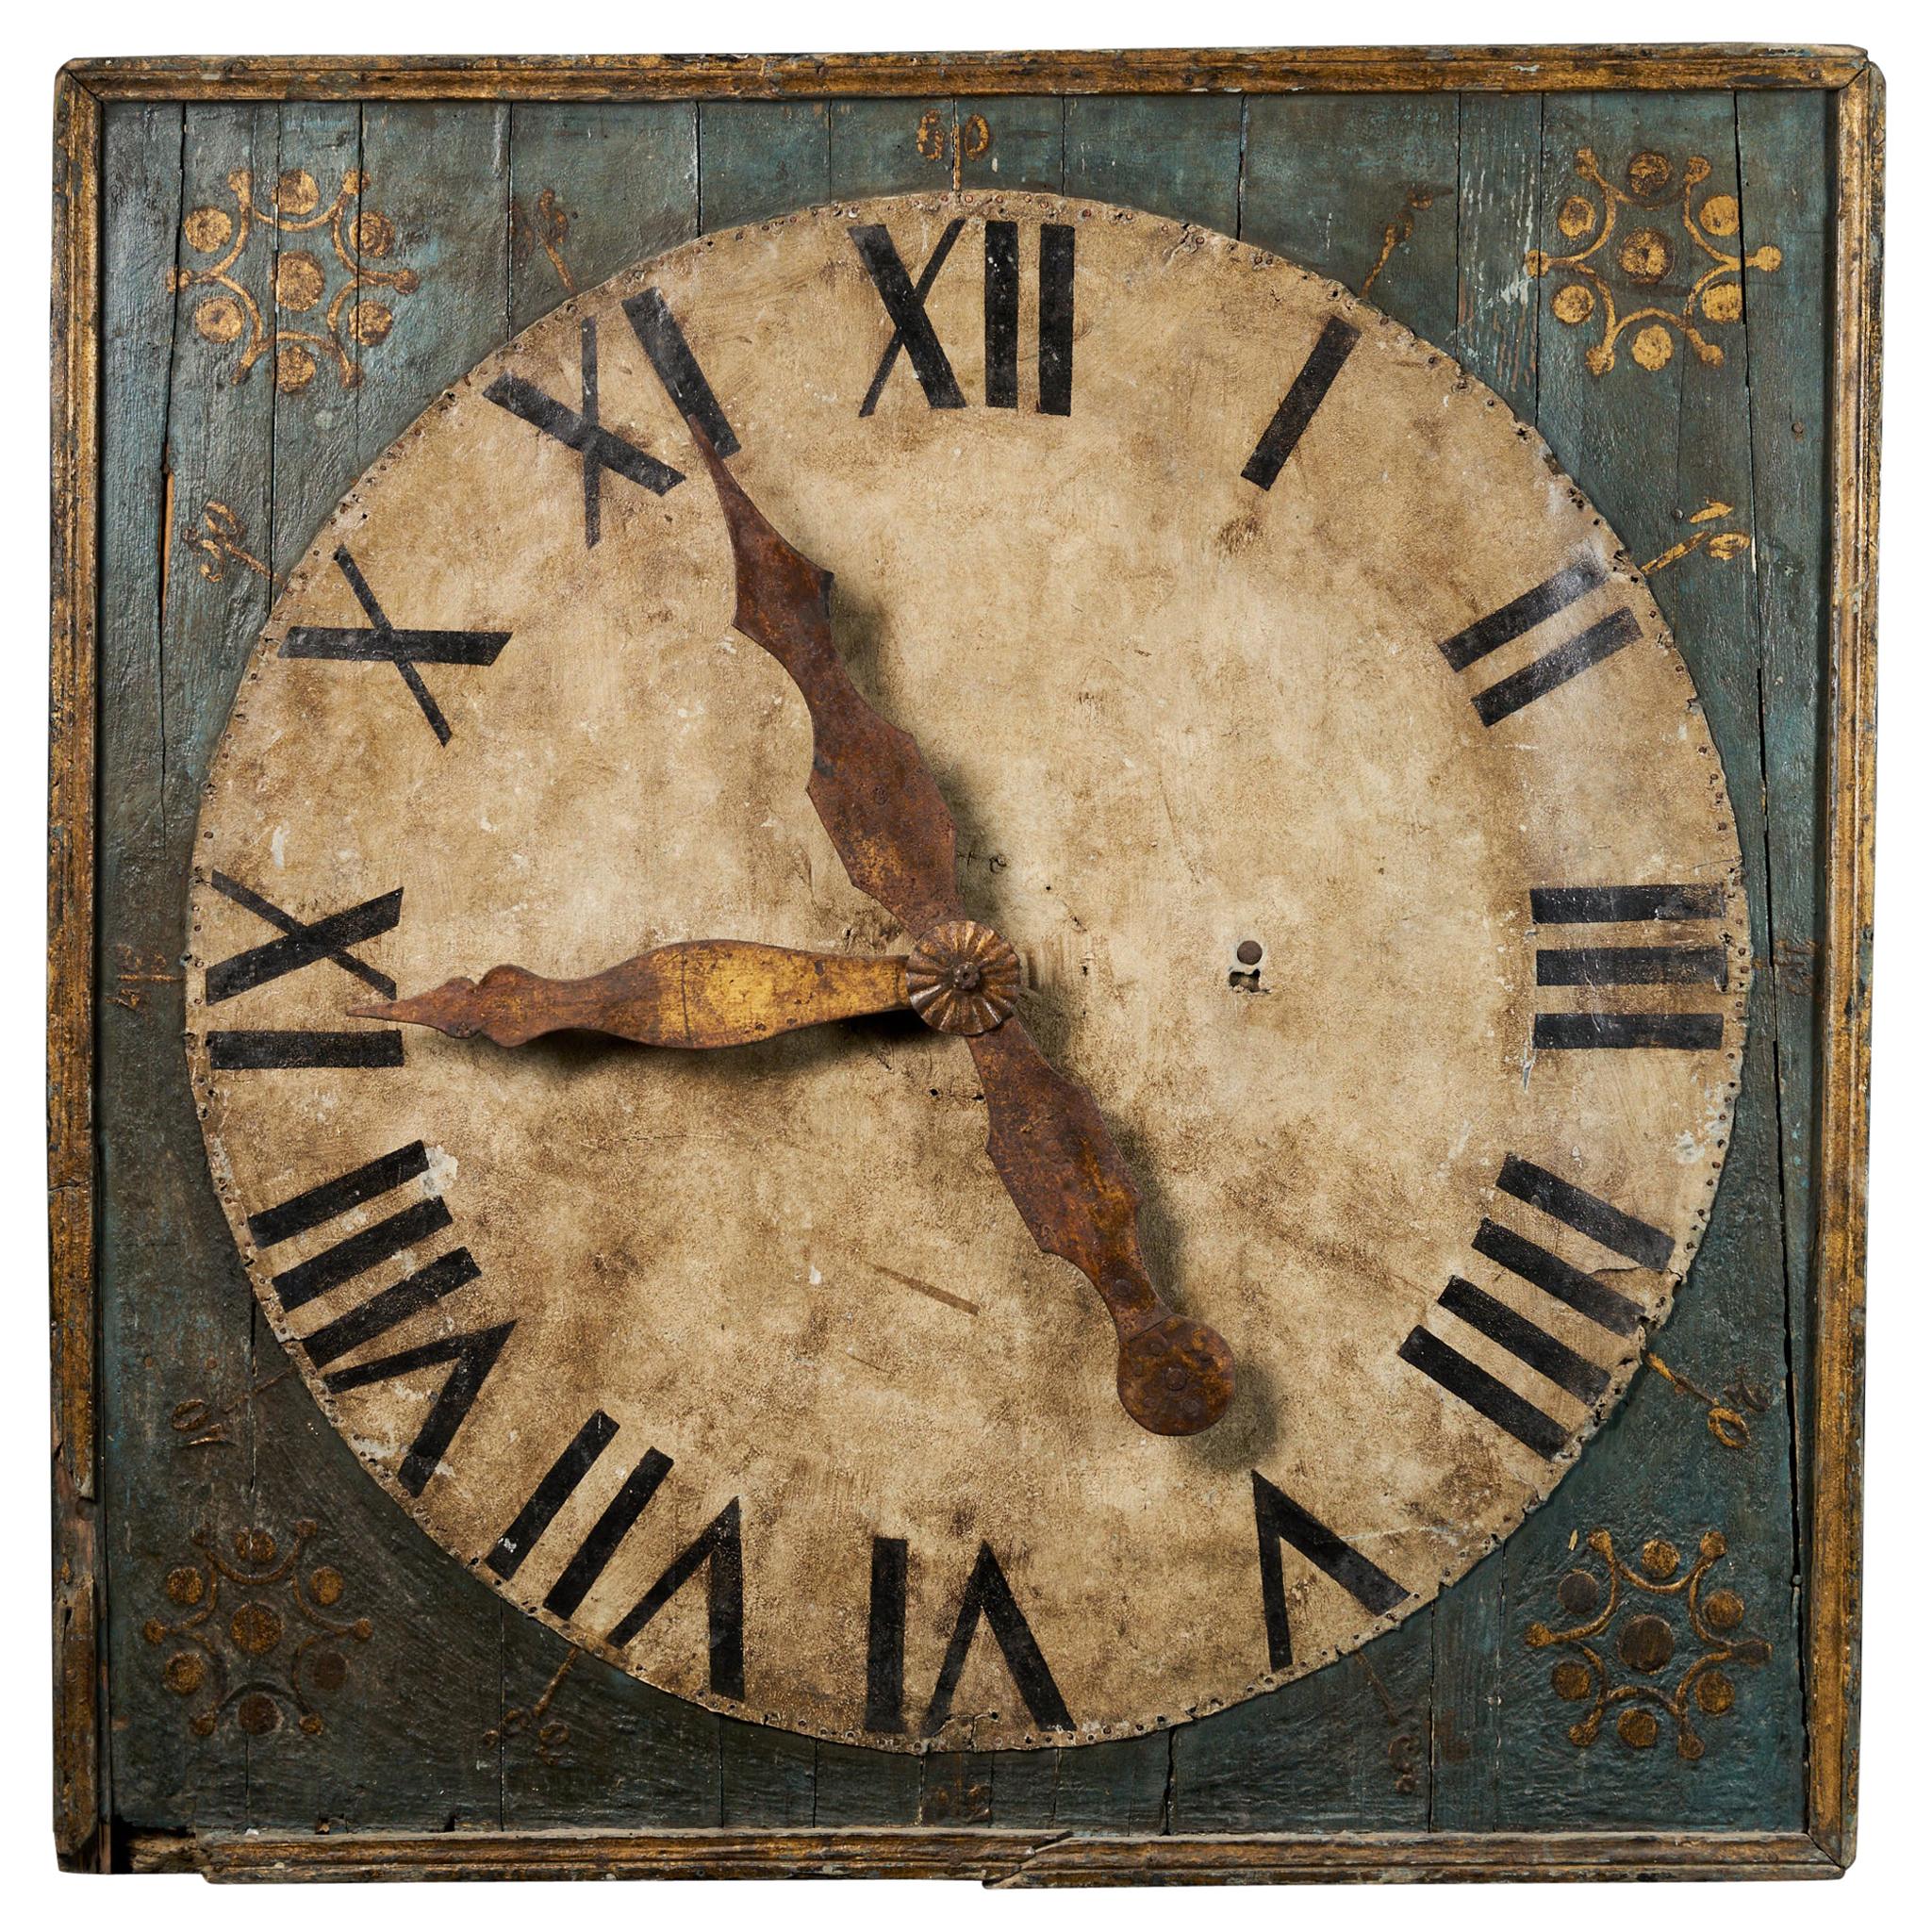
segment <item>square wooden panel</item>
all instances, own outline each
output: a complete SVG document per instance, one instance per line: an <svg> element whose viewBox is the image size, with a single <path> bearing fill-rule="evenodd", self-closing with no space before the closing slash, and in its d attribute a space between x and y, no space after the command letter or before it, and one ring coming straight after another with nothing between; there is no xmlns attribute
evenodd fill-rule
<svg viewBox="0 0 1932 1932"><path fill-rule="evenodd" d="M50 1111L56 1513L56 1837L63 1863L216 1875L945 1874L1004 1883L1248 1877L1836 1874L1854 1851L1883 82L1856 50L1615 48L727 59L95 61L66 69L57 88ZM567 295L690 236L839 199L951 186L1038 189L1131 205L1249 239L1343 283L1453 355L1537 426L1641 560L1702 694L1740 816L1757 971L1733 1148L1691 1285L1627 1402L1548 1505L1461 1584L1360 1653L1258 1700L1161 1734L1067 1750L897 1757L742 1725L652 1692L508 1609L404 1522L322 1419L254 1306L210 1187L180 1049L184 898L197 802L216 737L279 580L342 491L439 390ZM254 1734L171 1661L197 1550L247 1531L324 1572L339 1688L294 1721ZM1714 1693L1678 1668L1648 1727L1577 1693L1592 1665L1561 1633L1587 1585L1645 1574L1643 1551L1703 1564L1752 1633ZM364 303L277 335L265 259L230 249L239 174L309 181L322 238L339 189L386 237ZM1655 288L1610 245L1580 267L1578 206L1613 231L1632 190L1681 183L1685 226L1721 273Z"/></svg>

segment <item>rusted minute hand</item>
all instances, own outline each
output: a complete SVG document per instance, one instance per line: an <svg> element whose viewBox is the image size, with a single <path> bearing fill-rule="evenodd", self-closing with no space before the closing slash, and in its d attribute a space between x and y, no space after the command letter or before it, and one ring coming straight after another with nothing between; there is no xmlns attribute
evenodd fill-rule
<svg viewBox="0 0 1932 1932"><path fill-rule="evenodd" d="M746 1044L810 1025L896 1009L908 1003L906 959L808 952L745 941L709 940L676 943L646 951L587 979L549 979L513 965L497 966L477 981L457 977L421 996L352 1008L352 1016L421 1024L463 1039L480 1032L501 1047L516 1047L563 1029L589 1030L657 1047L705 1049Z"/></svg>
<svg viewBox="0 0 1932 1932"><path fill-rule="evenodd" d="M1136 1185L1088 1092L1051 1067L1011 1008L1018 979L1017 960L1003 939L966 919L957 893L955 832L949 812L913 738L875 712L854 686L831 637L831 576L786 542L750 501L696 422L689 424L718 493L732 541L736 575L736 629L777 659L801 691L813 722L814 749L808 793L851 881L920 938L911 961L912 1002L931 1026L967 1036L989 1111L988 1153L1039 1247L1073 1263L1093 1280L1116 1328L1118 1396L1133 1420L1154 1433L1182 1435L1207 1429L1224 1412L1234 1387L1231 1352L1214 1329L1168 1308L1155 1291L1139 1248Z"/></svg>

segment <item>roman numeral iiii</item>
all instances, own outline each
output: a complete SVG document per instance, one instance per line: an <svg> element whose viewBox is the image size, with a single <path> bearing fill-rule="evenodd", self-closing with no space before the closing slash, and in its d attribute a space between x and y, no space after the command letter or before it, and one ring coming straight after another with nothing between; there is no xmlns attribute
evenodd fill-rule
<svg viewBox="0 0 1932 1932"><path fill-rule="evenodd" d="M441 1385L396 1475L405 1493L419 1496L443 1461L514 1328L514 1322L438 1337L426 1344L337 1368L332 1366L476 1280L481 1272L467 1247L457 1247L336 1313L298 1342L331 1393L341 1393L446 1365ZM273 1275L273 1286L285 1312L291 1314L451 1228L452 1217L440 1196L417 1194L409 1185L428 1174L428 1151L419 1139L249 1217L248 1235L259 1250L274 1249L406 1189L401 1205Z"/></svg>

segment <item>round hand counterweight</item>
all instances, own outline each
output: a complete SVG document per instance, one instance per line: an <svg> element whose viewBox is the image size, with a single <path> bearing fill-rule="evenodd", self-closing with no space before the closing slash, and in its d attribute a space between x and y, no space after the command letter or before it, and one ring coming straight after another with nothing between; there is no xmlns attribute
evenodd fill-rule
<svg viewBox="0 0 1932 1932"><path fill-rule="evenodd" d="M1139 1197L1130 1171L1087 1090L1051 1066L1012 1009L1019 980L1017 957L1002 937L965 918L957 895L955 825L914 738L881 717L857 690L832 639L831 574L803 556L771 526L733 476L699 421L686 421L718 493L731 540L736 586L735 627L778 661L804 697L815 733L809 796L851 881L918 935L911 965L912 1002L930 1026L967 1036L989 1110L989 1157L1038 1247L1079 1266L1097 1289L1116 1329L1116 1385L1124 1410L1140 1427L1161 1436L1198 1434L1221 1418L1233 1394L1233 1358L1224 1339L1207 1324L1174 1312L1157 1296L1141 1254L1137 1220Z"/></svg>

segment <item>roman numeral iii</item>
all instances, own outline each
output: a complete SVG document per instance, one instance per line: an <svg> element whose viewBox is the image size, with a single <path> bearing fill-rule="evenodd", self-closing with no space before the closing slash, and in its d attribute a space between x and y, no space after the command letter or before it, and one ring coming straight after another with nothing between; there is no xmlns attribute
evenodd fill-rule
<svg viewBox="0 0 1932 1932"><path fill-rule="evenodd" d="M340 1312L298 1340L330 1393L341 1393L444 1364L448 1372L396 1474L405 1493L419 1496L443 1461L514 1328L514 1322L439 1337L423 1345L337 1368L332 1366L479 1278L480 1271L467 1247L456 1247ZM260 1250L279 1247L389 1196L403 1194L402 1204L273 1275L273 1286L285 1312L291 1314L451 1228L452 1217L440 1196L417 1194L409 1185L426 1176L429 1164L425 1144L417 1140L249 1217L248 1236Z"/></svg>
<svg viewBox="0 0 1932 1932"><path fill-rule="evenodd" d="M1538 987L1581 988L1592 1006L1538 1012L1533 1020L1532 1045L1544 1050L1664 1049L1712 1051L1723 1045L1724 1014L1698 1005L1695 988L1726 989L1728 983L1728 954L1713 933L1674 936L1684 925L1717 920L1725 914L1725 894L1721 887L1687 884L1545 887L1530 891L1531 920L1538 927L1654 924L1675 934L1667 943L1537 946ZM1604 1010L1594 1003L1606 988L1663 988L1636 1010Z"/></svg>
<svg viewBox="0 0 1932 1932"><path fill-rule="evenodd" d="M860 407L861 416L871 416L902 351L931 407L952 409L967 406L950 360L925 308L933 288L966 223L964 217L950 221L914 280L883 224L854 224L850 233L894 328ZM1036 412L1065 416L1072 410L1075 231L1069 224L1042 223L1037 233L1038 310ZM1022 271L1021 228L1016 223L990 219L983 223L984 402L989 408L1018 408L1019 304Z"/></svg>
<svg viewBox="0 0 1932 1932"><path fill-rule="evenodd" d="M1642 636L1637 620L1628 609L1616 608L1511 673L1476 692L1471 700L1485 727L1492 727L1616 653ZM1438 645L1451 669L1462 671L1503 646L1544 625L1609 580L1609 568L1593 553L1581 553L1570 565Z"/></svg>
<svg viewBox="0 0 1932 1932"><path fill-rule="evenodd" d="M1653 1272L1668 1269L1675 1247L1671 1235L1532 1163L1509 1155L1497 1178L1497 1188L1541 1215L1582 1234L1598 1247ZM1554 1460L1575 1433L1536 1402L1521 1395L1429 1327L1416 1326L1397 1349L1402 1360L1538 1455ZM1436 1307L1462 1329L1473 1329L1526 1365L1543 1381L1589 1406L1609 1388L1609 1372L1497 1297L1459 1277L1452 1277ZM1620 1338L1635 1337L1643 1319L1641 1306L1532 1239L1484 1216L1471 1248L1523 1282Z"/></svg>

